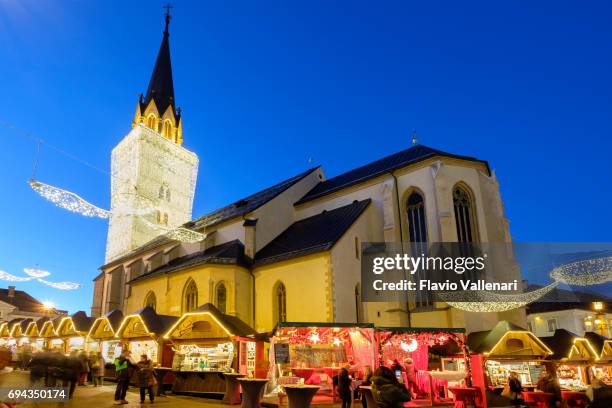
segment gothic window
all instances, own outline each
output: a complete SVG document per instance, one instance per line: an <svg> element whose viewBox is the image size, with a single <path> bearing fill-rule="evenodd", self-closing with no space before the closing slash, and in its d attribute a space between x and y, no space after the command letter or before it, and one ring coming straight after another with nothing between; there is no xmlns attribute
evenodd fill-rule
<svg viewBox="0 0 612 408"><path fill-rule="evenodd" d="M216 307L224 314L226 313L227 295L227 291L225 286L222 282L217 285L216 292Z"/></svg>
<svg viewBox="0 0 612 408"><path fill-rule="evenodd" d="M408 198L407 203L408 233L409 241L413 243L422 243L427 242L427 230L425 213L424 202L422 195L416 192L412 192Z"/></svg>
<svg viewBox="0 0 612 408"><path fill-rule="evenodd" d="M157 129L156 123L156 119L154 115L150 115L148 118L147 126L153 130L157 130L156 127Z"/></svg>
<svg viewBox="0 0 612 408"><path fill-rule="evenodd" d="M144 306L146 307L150 307L155 310L156 308L156 297L154 293L155 292L150 291L145 298Z"/></svg>
<svg viewBox="0 0 612 408"><path fill-rule="evenodd" d="M280 322L284 322L287 320L286 303L286 290L285 286L282 282L278 282L275 287L274 294L274 311L275 315L274 317L276 323Z"/></svg>
<svg viewBox="0 0 612 408"><path fill-rule="evenodd" d="M167 121L164 121L163 135L167 138L171 138L172 126L171 122L169 120L165 120Z"/></svg>
<svg viewBox="0 0 612 408"><path fill-rule="evenodd" d="M163 218L163 223L164 225L168 225L168 214L166 213L164 213Z"/></svg>
<svg viewBox="0 0 612 408"><path fill-rule="evenodd" d="M196 308L198 303L198 296L197 287L194 281L190 279L185 286L183 293L183 313L189 312Z"/></svg>
<svg viewBox="0 0 612 408"><path fill-rule="evenodd" d="M453 191L453 196L454 210L458 242L463 243L469 243L477 241L475 211L475 207L470 193L463 186L456 186Z"/></svg>
<svg viewBox="0 0 612 408"><path fill-rule="evenodd" d="M162 220L162 214L158 209L156 212L156 220L158 224L161 224Z"/></svg>
<svg viewBox="0 0 612 408"><path fill-rule="evenodd" d="M166 200L169 202L170 202L171 196L170 190L167 186L166 190L165 195Z"/></svg>
<svg viewBox="0 0 612 408"><path fill-rule="evenodd" d="M165 190L163 185L161 186L160 187L159 192L159 196L157 196L161 199L163 199L165 196Z"/></svg>

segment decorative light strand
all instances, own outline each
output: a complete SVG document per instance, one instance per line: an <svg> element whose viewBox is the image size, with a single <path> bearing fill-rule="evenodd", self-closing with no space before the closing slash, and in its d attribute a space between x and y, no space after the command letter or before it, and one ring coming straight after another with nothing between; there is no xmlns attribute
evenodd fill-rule
<svg viewBox="0 0 612 408"><path fill-rule="evenodd" d="M28 182L33 189L41 196L59 207L78 214L89 217L96 217L105 219L110 217L110 212L102 209L94 205L89 203L74 193L31 179Z"/></svg>
<svg viewBox="0 0 612 408"><path fill-rule="evenodd" d="M35 280L42 284L62 290L74 290L80 288L82 285L78 283L70 282L53 282L42 279L42 278L50 275L51 273L47 271L33 268L25 268L24 271L28 276L23 277L14 275L4 271L0 270L0 280L8 281L13 282L23 282Z"/></svg>
<svg viewBox="0 0 612 408"><path fill-rule="evenodd" d="M601 284L612 281L612 257L603 257L599 258L578 261L562 265L553 269L550 275L555 281L576 286L588 286Z"/></svg>

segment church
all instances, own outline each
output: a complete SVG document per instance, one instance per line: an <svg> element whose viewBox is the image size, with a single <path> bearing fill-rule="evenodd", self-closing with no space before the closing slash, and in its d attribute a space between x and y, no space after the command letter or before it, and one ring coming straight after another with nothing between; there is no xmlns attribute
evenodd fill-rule
<svg viewBox="0 0 612 408"><path fill-rule="evenodd" d="M464 328L469 332L491 329L499 319L525 326L525 315L522 309L499 313L466 312L423 297L413 302L361 302L361 242L427 243L436 242L485 242L510 243L511 238L496 176L486 160L446 152L415 143L406 149L338 175L328 177L321 166L308 169L299 174L280 174L278 183L204 215L193 217L192 210L198 167L198 156L183 146L182 116L175 100L170 53L169 15L146 94L138 100L131 130L112 151L111 209L105 263L95 280L91 314L97 317L117 308L127 315L146 306L152 307L160 314L179 316L207 303L213 303L222 313L236 317L259 332L271 332L279 322L313 322L372 323L378 326ZM206 237L196 244L174 240L163 234L164 228L182 225ZM125 208L149 210L144 216Z"/></svg>

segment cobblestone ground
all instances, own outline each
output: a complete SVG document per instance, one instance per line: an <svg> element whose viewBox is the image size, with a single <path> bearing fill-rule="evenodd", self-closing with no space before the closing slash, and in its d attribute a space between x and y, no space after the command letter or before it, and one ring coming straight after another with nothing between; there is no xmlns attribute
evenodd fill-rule
<svg viewBox="0 0 612 408"><path fill-rule="evenodd" d="M17 406L20 408L53 408L57 407L68 408L85 408L112 407L141 408L145 407L176 408L212 408L229 407L216 400L185 396L169 395L165 397L157 397L152 405L148 401L141 405L137 388L130 388L126 398L129 404L115 406L113 403L115 386L113 382L100 387L86 386L77 387L72 400L63 403L51 402L40 402L22 403ZM23 388L29 386L29 374L17 371L12 373L2 374L0 377L0 387L4 390L11 388Z"/></svg>

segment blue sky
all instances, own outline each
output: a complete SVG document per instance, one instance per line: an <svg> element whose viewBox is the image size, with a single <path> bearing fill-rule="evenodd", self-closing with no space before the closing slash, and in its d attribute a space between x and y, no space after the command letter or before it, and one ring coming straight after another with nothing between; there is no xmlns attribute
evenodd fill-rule
<svg viewBox="0 0 612 408"><path fill-rule="evenodd" d="M611 167L612 45L611 6L605 2L458 2L175 1L170 37L177 103L183 108L185 146L200 155L200 170L193 215L202 214L307 169L309 156L331 176L410 146L411 130L416 127L420 143L454 153L472 155L488 160L497 173L515 241L610 241ZM139 92L145 92L163 30L162 2L7 0L0 2L0 122L11 123L108 172L111 150L129 130ZM35 195L26 183L32 172L35 144L0 125L0 270L20 275L22 268L37 266L51 271L53 280L73 280L83 283L83 289L65 293L33 283L17 283L18 287L71 311L90 310L92 279L103 262L107 224L102 220L83 218L57 208ZM109 206L109 177L43 146L37 176L42 181L69 189L103 207Z"/></svg>

